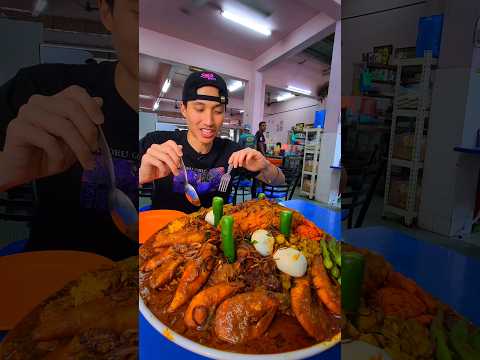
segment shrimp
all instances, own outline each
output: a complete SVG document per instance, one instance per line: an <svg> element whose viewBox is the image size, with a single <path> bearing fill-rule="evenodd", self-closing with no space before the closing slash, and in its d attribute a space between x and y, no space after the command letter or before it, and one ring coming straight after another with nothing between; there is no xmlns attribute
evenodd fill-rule
<svg viewBox="0 0 480 360"><path fill-rule="evenodd" d="M146 272L154 270L156 268L172 257L175 253L172 249L173 248L168 247L170 248L162 248L157 254L147 261L142 265L142 270Z"/></svg>
<svg viewBox="0 0 480 360"><path fill-rule="evenodd" d="M332 284L326 272L321 260L321 256L316 256L313 261L311 267L311 273L313 281L313 284L319 298L328 309L333 313L337 315L341 315L340 291L339 287Z"/></svg>
<svg viewBox="0 0 480 360"><path fill-rule="evenodd" d="M185 313L184 320L186 325L192 328L199 328L204 326L215 311L216 308L222 301L231 296L244 286L242 283L231 283L225 282L213 286L203 290L193 297Z"/></svg>
<svg viewBox="0 0 480 360"><path fill-rule="evenodd" d="M165 247L177 244L188 244L201 243L206 241L207 237L204 231L190 232L192 231L182 231L171 234L160 232L155 238L152 245L154 247Z"/></svg>
<svg viewBox="0 0 480 360"><path fill-rule="evenodd" d="M152 288L157 288L162 286L169 282L173 277L177 268L184 262L183 258L178 257L174 257L166 261L159 267L154 270L150 277L150 284Z"/></svg>
<svg viewBox="0 0 480 360"><path fill-rule="evenodd" d="M313 302L311 291L310 282L306 277L295 279L295 285L291 290L291 303L292 309L297 319L308 334L319 341L326 338L328 319L323 309L321 304L317 304Z"/></svg>
<svg viewBox="0 0 480 360"><path fill-rule="evenodd" d="M170 313L175 311L193 297L206 282L213 268L215 260L214 257L218 249L213 245L207 243L202 249L198 258L190 260L185 267L184 272L181 278L173 299L167 310Z"/></svg>

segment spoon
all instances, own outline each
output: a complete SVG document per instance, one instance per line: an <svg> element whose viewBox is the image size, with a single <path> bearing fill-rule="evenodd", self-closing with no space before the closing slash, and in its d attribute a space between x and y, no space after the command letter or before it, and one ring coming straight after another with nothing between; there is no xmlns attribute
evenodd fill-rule
<svg viewBox="0 0 480 360"><path fill-rule="evenodd" d="M138 242L138 212L131 200L126 194L116 187L116 183L113 162L110 150L101 126L98 126L99 138L99 143L102 155L103 162L108 172L109 184L108 203L110 214L115 225L121 232L133 241Z"/></svg>
<svg viewBox="0 0 480 360"><path fill-rule="evenodd" d="M186 168L182 157L181 158L181 163L184 171L185 181L185 187L184 189L185 195L188 201L195 206L200 207L201 205L199 197L193 186L188 183Z"/></svg>

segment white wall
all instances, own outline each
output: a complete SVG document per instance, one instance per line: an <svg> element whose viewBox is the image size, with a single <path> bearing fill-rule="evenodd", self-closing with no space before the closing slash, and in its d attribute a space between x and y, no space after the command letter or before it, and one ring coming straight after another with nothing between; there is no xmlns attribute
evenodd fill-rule
<svg viewBox="0 0 480 360"><path fill-rule="evenodd" d="M319 101L306 97L300 97L274 104L269 107L265 106L265 120L267 123L267 130L270 141L276 143L276 142L287 143L288 135L288 131L297 123L314 124L315 111L322 109L324 109L324 105L319 103ZM281 131L277 131L277 124L279 124L283 121L283 128ZM253 129L254 134L259 129Z"/></svg>
<svg viewBox="0 0 480 360"><path fill-rule="evenodd" d="M42 41L43 29L43 25L39 23L12 20L4 18L0 18L0 34L2 34L2 48L1 52L2 56L0 70L0 85L11 79L18 71L21 68L38 64L40 61L39 46ZM18 40L17 36L12 35L22 33L22 41ZM5 35L10 34L10 36Z"/></svg>
<svg viewBox="0 0 480 360"><path fill-rule="evenodd" d="M454 147L459 145L474 146L475 132L479 125L478 117L480 112L478 104L478 90L480 86L479 75L475 72L480 60L477 53L473 54L473 47L469 36L460 34L472 34L475 20L480 14L480 5L479 1L461 0L447 0L445 8L445 19L440 56L433 93L431 115L424 169L423 188L418 221L420 227L444 235L455 237L469 233L473 216L480 164L477 157L469 157L453 151Z"/></svg>
<svg viewBox="0 0 480 360"><path fill-rule="evenodd" d="M394 48L415 46L416 44L418 22L420 17L429 13L429 6L425 4L381 13L373 15L369 15L342 21L342 95L352 95L353 63L361 62L362 53L373 52L373 47L385 45L393 45ZM374 1L357 1L351 0L342 2L342 17L346 17L354 15L363 14L376 10L387 9L396 6L412 3L413 1L402 0Z"/></svg>
<svg viewBox="0 0 480 360"><path fill-rule="evenodd" d="M143 112L139 112L139 139L143 138L146 134L150 132L155 131L156 127L156 122L157 118L156 114L152 113Z"/></svg>

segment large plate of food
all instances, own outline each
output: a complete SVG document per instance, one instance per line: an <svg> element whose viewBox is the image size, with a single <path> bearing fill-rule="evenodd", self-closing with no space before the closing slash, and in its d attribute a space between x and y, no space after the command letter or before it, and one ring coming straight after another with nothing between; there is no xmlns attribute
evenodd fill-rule
<svg viewBox="0 0 480 360"><path fill-rule="evenodd" d="M268 200L252 200L237 206L227 205L223 207L223 219L214 226L217 214L210 209L204 209L173 221L145 242L140 249L140 311L149 323L161 334L178 345L195 353L212 358L235 359L301 359L321 353L340 341L340 247L337 241L298 213ZM322 250L332 251L331 266L325 267ZM226 218L232 220L231 244L226 239Z"/></svg>
<svg viewBox="0 0 480 360"><path fill-rule="evenodd" d="M46 299L34 309L9 332L0 345L0 359L106 359L137 359L138 352L138 257L132 257L105 268L85 273Z"/></svg>
<svg viewBox="0 0 480 360"><path fill-rule="evenodd" d="M394 360L446 360L456 359L467 360L480 359L480 329L459 314L450 307L432 296L419 286L416 282L396 271L382 256L371 251L343 243L341 251L357 253L364 257L364 270L360 304L358 309L354 314L342 315L342 341L363 342L382 349Z"/></svg>

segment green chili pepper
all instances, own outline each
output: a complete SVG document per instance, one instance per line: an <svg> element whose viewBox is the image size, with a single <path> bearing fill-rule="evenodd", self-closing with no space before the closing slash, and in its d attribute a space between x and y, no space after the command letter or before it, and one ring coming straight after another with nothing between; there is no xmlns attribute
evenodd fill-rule
<svg viewBox="0 0 480 360"><path fill-rule="evenodd" d="M443 324L443 312L444 311L440 310L432 322L431 327L431 333L436 346L436 359L441 360L451 360L452 356L451 352L447 344L447 336L444 329Z"/></svg>
<svg viewBox="0 0 480 360"><path fill-rule="evenodd" d="M341 291L342 307L343 311L347 314L356 313L360 303L364 272L364 266L365 260L362 255L354 252L344 252L342 255L342 278L345 277L345 281L343 282Z"/></svg>
<svg viewBox="0 0 480 360"><path fill-rule="evenodd" d="M337 279L340 277L340 271L337 266L333 266L332 270L331 268L331 273L334 278Z"/></svg>
<svg viewBox="0 0 480 360"><path fill-rule="evenodd" d="M229 263L235 262L236 255L235 248L235 244L233 236L233 216L227 215L222 217L221 226L221 233L223 252Z"/></svg>
<svg viewBox="0 0 480 360"><path fill-rule="evenodd" d="M266 195L263 193L259 193L258 195L258 199L261 200L266 198Z"/></svg>
<svg viewBox="0 0 480 360"><path fill-rule="evenodd" d="M292 211L286 210L280 212L280 232L284 235L288 237L290 235L292 222Z"/></svg>
<svg viewBox="0 0 480 360"><path fill-rule="evenodd" d="M212 208L213 206L214 222L214 226L216 227L219 223L223 215L223 208L224 202L222 197L215 196L213 199Z"/></svg>
<svg viewBox="0 0 480 360"><path fill-rule="evenodd" d="M341 252L340 243L332 239L333 240L328 241L328 248L333 256L333 258L335 262L338 266L341 266Z"/></svg>
<svg viewBox="0 0 480 360"><path fill-rule="evenodd" d="M324 261L323 261L325 268L329 270L332 269L333 265L333 263L331 259L327 248L326 242L323 238L320 243L322 250L323 257Z"/></svg>

